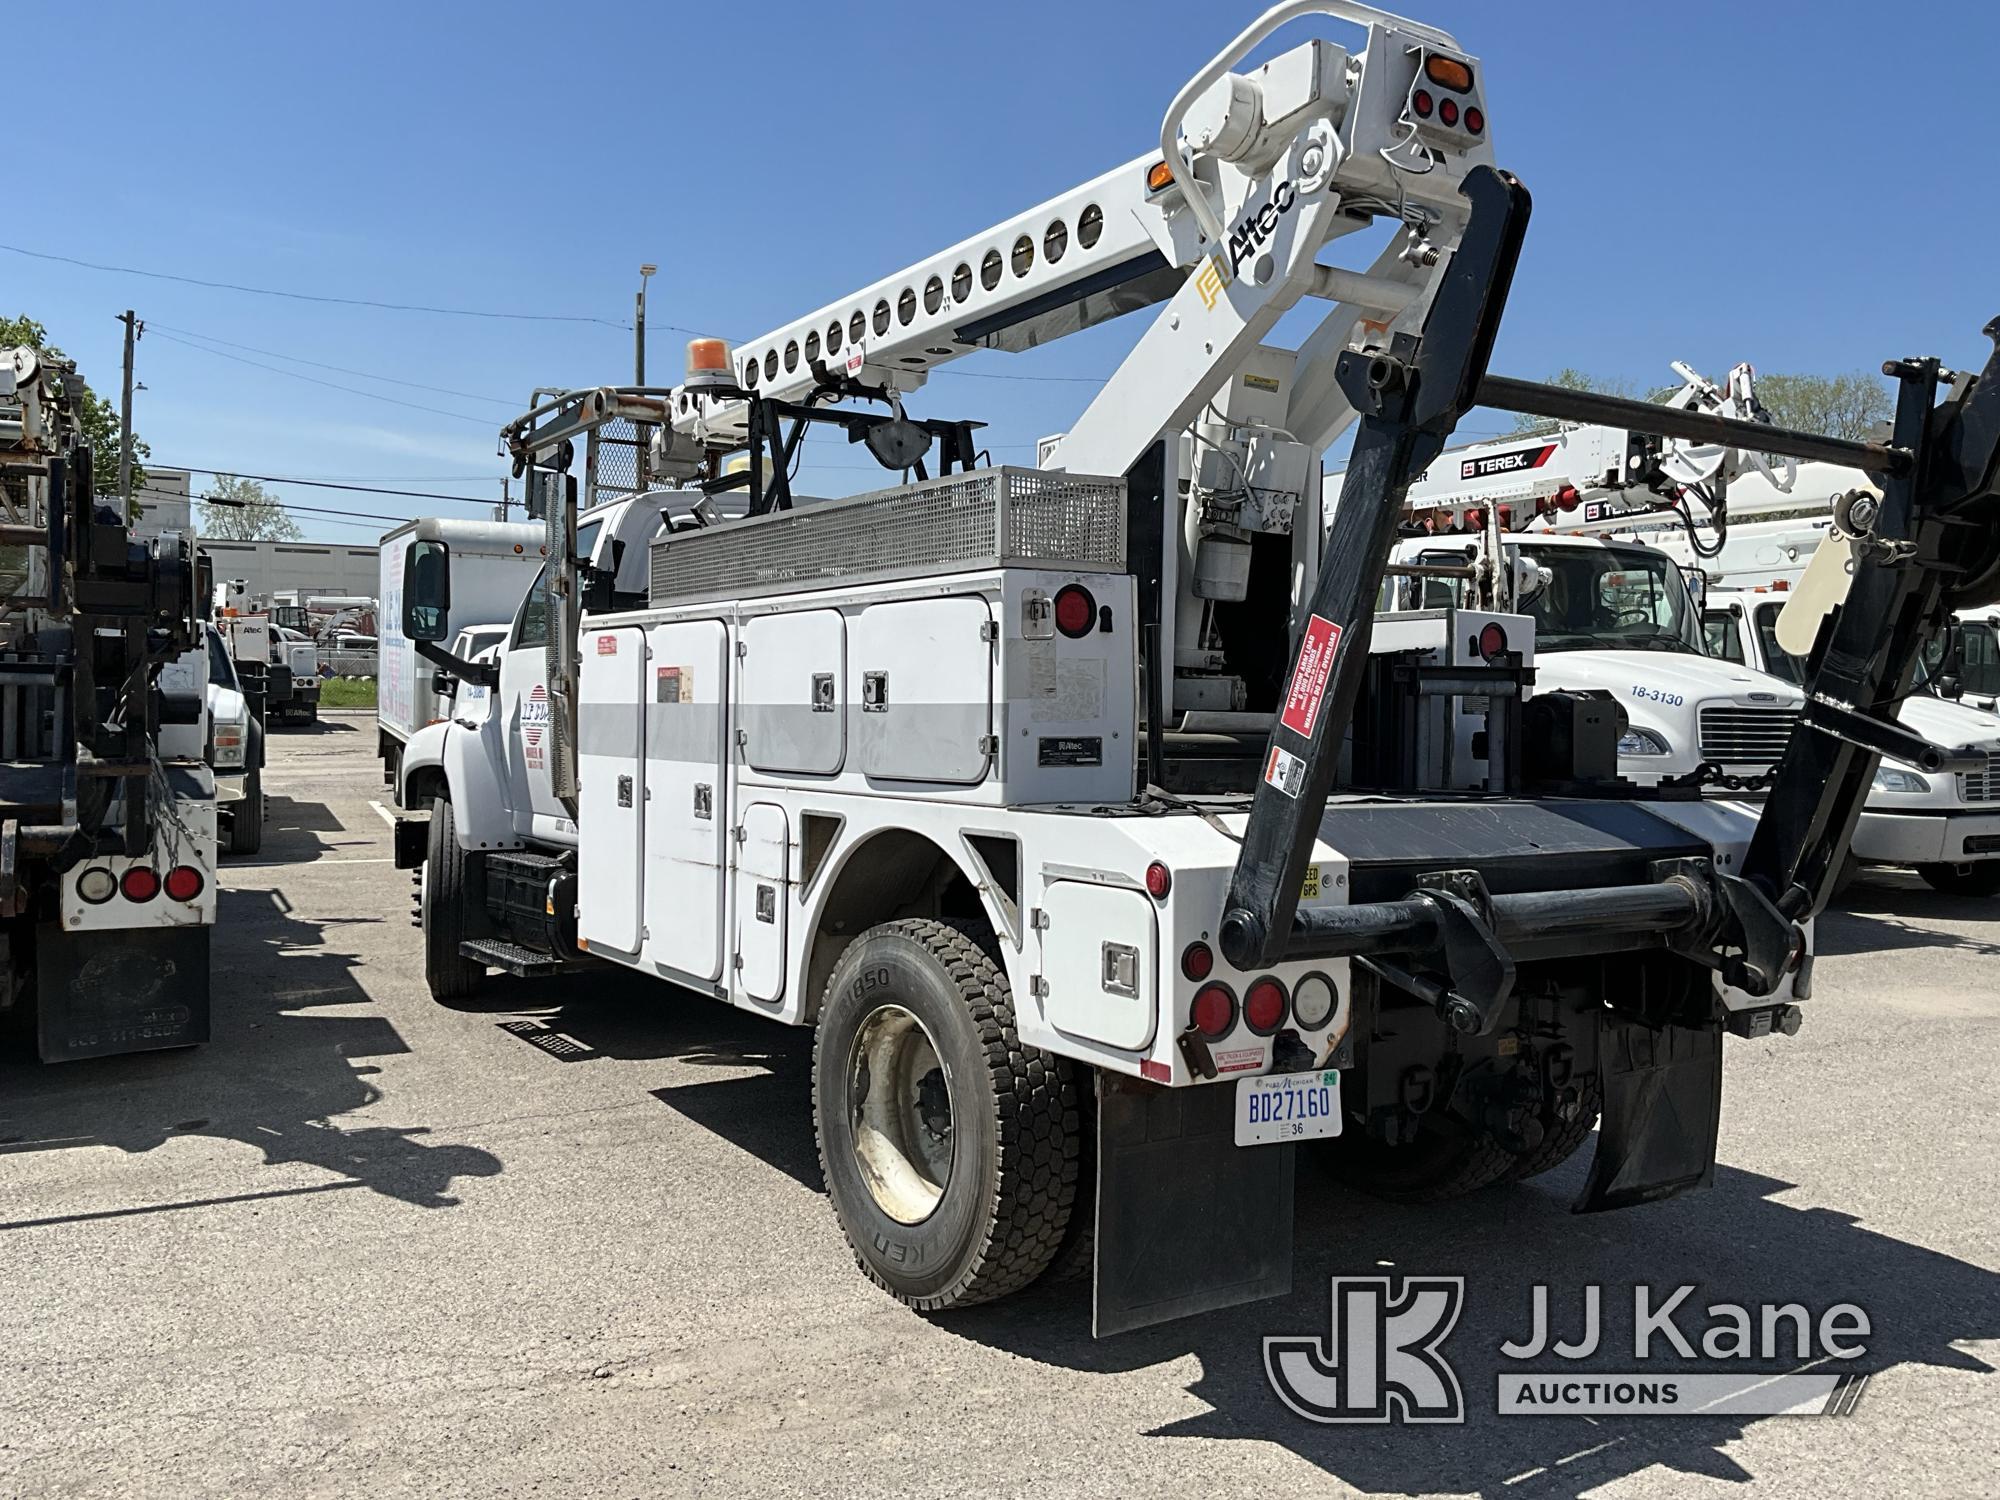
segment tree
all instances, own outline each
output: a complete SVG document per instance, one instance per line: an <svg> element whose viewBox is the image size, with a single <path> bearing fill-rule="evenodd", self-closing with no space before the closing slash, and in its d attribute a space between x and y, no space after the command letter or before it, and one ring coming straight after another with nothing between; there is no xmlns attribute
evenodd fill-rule
<svg viewBox="0 0 2000 1500"><path fill-rule="evenodd" d="M1573 367L1565 367L1549 377L1545 383L1565 389L1590 392L1638 400L1640 394L1631 382L1623 379L1592 376ZM1530 414L1515 414L1513 433L1523 436L1536 436L1556 431L1561 424L1557 420Z"/></svg>
<svg viewBox="0 0 2000 1500"><path fill-rule="evenodd" d="M78 376L77 406L81 433L92 452L93 478L98 494L105 497L115 494L121 445L121 428L116 406L90 389ZM27 346L55 361L67 359L62 350L49 343L44 325L24 315L12 318L0 317L0 347ZM150 455L150 447L135 434L133 444L134 462L132 476L134 500L128 511L127 521L136 520L140 511L136 497L145 484L145 472L139 461Z"/></svg>
<svg viewBox="0 0 2000 1500"><path fill-rule="evenodd" d="M1832 376L1771 374L1758 376L1755 387L1758 399L1778 426L1852 440L1866 440L1872 427L1891 418L1894 404L1887 386L1880 378L1863 370Z"/></svg>
<svg viewBox="0 0 2000 1500"><path fill-rule="evenodd" d="M303 534L278 497L266 491L259 482L233 475L217 474L209 492L201 497L202 509L199 530L202 537L226 540L297 540Z"/></svg>

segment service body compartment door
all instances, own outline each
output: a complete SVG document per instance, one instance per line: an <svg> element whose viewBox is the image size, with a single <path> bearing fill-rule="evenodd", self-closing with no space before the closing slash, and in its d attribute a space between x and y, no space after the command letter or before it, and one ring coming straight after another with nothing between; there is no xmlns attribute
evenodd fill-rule
<svg viewBox="0 0 2000 1500"><path fill-rule="evenodd" d="M992 615L986 601L976 596L880 603L863 609L854 621L854 698L859 704L857 741L860 769L871 778L973 785L985 779L991 759L993 654Z"/></svg>
<svg viewBox="0 0 2000 1500"><path fill-rule="evenodd" d="M739 628L745 649L738 678L739 721L744 729L744 757L751 769L764 773L833 775L841 770L845 753L845 619L837 610L813 610L751 618Z"/></svg>
<svg viewBox="0 0 2000 1500"><path fill-rule="evenodd" d="M700 980L719 981L723 968L724 843L728 808L725 770L728 634L719 620L662 624L649 631L650 658L645 693L647 775L651 792L646 815L646 895L647 955L652 962Z"/></svg>
<svg viewBox="0 0 2000 1500"><path fill-rule="evenodd" d="M1045 925L1040 929L1042 976L1048 985L1047 1012L1050 1023L1066 1034L1134 1052L1150 1047L1156 1030L1159 992L1157 921L1153 901L1142 892L1078 881L1057 881L1044 894Z"/></svg>
<svg viewBox="0 0 2000 1500"><path fill-rule="evenodd" d="M784 808L772 803L753 803L744 810L736 880L735 937L738 964L743 991L754 1001L776 1003L784 998L789 862L788 819Z"/></svg>
<svg viewBox="0 0 2000 1500"><path fill-rule="evenodd" d="M642 632L635 628L586 630L582 643L578 712L579 826L578 933L586 942L633 954L641 948L643 820L645 805L642 690L647 650Z"/></svg>

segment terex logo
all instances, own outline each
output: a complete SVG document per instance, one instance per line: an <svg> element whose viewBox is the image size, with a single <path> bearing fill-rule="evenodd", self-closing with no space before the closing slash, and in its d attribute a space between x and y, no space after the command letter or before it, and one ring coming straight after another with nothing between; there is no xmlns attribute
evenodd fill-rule
<svg viewBox="0 0 2000 1500"><path fill-rule="evenodd" d="M1481 478L1542 467L1554 453L1556 445L1550 444L1462 461L1461 479Z"/></svg>
<svg viewBox="0 0 2000 1500"><path fill-rule="evenodd" d="M1296 191L1290 179L1279 183L1270 200L1261 207L1247 214L1231 235L1229 247L1231 275L1238 272L1247 257L1266 243L1282 217L1295 206L1297 199Z"/></svg>
<svg viewBox="0 0 2000 1500"><path fill-rule="evenodd" d="M1465 1420L1463 1396L1455 1373L1438 1351L1456 1324L1464 1302L1464 1277L1403 1277L1400 1294L1392 1297L1390 1277L1332 1278L1330 1333L1325 1340L1309 1337L1266 1337L1264 1359L1268 1381L1281 1400L1298 1415L1318 1423L1460 1423Z"/></svg>

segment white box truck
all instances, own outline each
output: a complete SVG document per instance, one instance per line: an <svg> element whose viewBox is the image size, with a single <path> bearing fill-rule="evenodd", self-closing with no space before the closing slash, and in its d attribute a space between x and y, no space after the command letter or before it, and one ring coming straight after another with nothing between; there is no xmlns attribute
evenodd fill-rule
<svg viewBox="0 0 2000 1500"><path fill-rule="evenodd" d="M461 627L507 623L546 559L546 531L540 523L421 518L385 534L380 545L381 632L379 637L378 744L386 784L395 785L404 747L413 732L441 718L436 668L421 659L401 628L404 555L417 540L441 542L450 551L454 589L453 619Z"/></svg>

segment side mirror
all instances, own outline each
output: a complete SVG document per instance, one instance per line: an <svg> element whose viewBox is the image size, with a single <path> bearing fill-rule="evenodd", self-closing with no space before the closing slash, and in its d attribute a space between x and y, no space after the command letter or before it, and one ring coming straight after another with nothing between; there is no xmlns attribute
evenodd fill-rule
<svg viewBox="0 0 2000 1500"><path fill-rule="evenodd" d="M405 555L403 579L403 633L412 642L440 642L449 636L450 588L449 548L443 541L419 539L413 542Z"/></svg>
<svg viewBox="0 0 2000 1500"><path fill-rule="evenodd" d="M1945 675L1936 679L1935 686L1938 695L1946 699L1957 700L1962 697L1963 687L1960 678L1955 675Z"/></svg>

